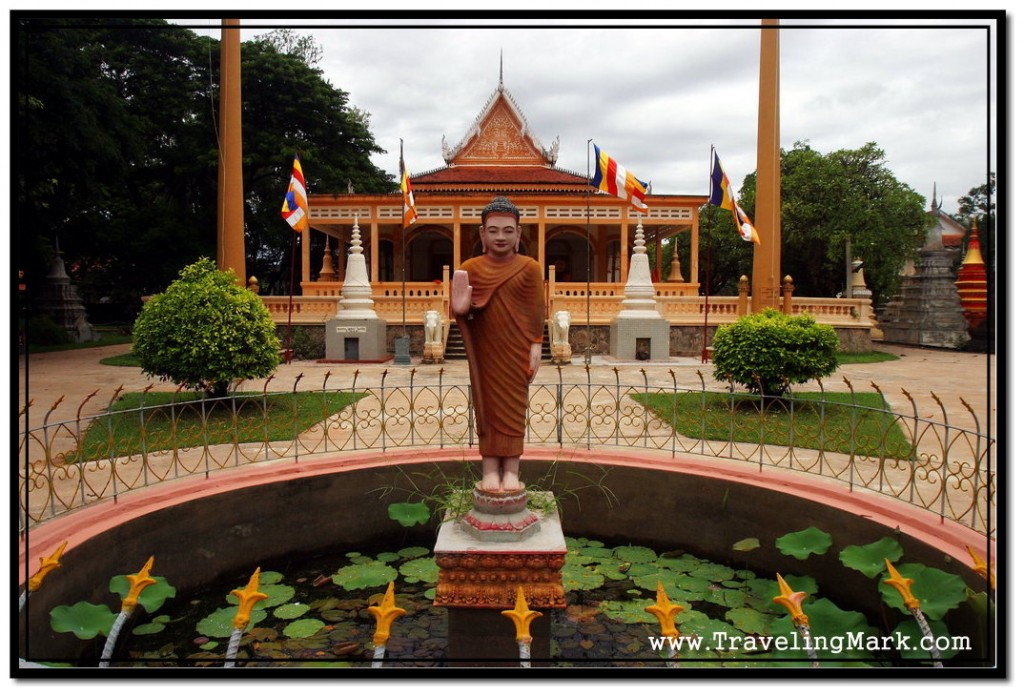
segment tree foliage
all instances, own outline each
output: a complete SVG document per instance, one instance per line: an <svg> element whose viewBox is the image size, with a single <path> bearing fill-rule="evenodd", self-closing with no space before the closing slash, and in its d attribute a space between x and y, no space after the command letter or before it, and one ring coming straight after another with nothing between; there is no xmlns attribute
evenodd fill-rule
<svg viewBox="0 0 1024 696"><path fill-rule="evenodd" d="M216 227L220 42L158 19L44 18L22 18L15 27L14 74L17 109L17 210L18 266L26 271L31 293L34 280L45 276L53 246L58 239L72 277L87 303L102 297L137 308L141 297L165 287L183 266L202 255L215 255ZM310 193L344 190L350 180L358 191L385 192L395 187L392 177L372 164L369 157L380 150L370 133L366 113L349 105L347 93L330 85L314 62L319 54L309 37L270 36L242 43L243 192L248 275L258 275L265 286L287 286L291 237L279 214L295 151L301 154Z"/></svg>
<svg viewBox="0 0 1024 696"><path fill-rule="evenodd" d="M217 270L213 261L204 258L182 270L179 278L163 292L152 297L143 307L134 325L134 352L146 374L216 396L224 395L230 382L239 379L266 377L272 374L279 362L280 343L276 335L276 327L266 307L257 295L237 284L233 273Z"/></svg>
<svg viewBox="0 0 1024 696"><path fill-rule="evenodd" d="M773 309L766 309L759 313L742 317L733 324L720 327L714 335L714 379L736 382L745 386L750 392L777 396L789 390L790 386L832 374L838 367L839 339L833 327L816 322L810 315L786 315Z"/></svg>
<svg viewBox="0 0 1024 696"><path fill-rule="evenodd" d="M923 243L928 223L924 197L897 179L885 165L885 153L873 142L856 149L845 149L823 154L811 149L806 142L797 142L791 150L781 151L781 189L782 275L792 275L798 296L834 297L845 290L845 244L850 239L852 256L864 261L866 280L879 305L898 292L902 267ZM739 275L751 276L754 245L741 241L730 213L715 208L702 212L702 255L711 242L711 293L735 293ZM756 174L747 174L738 195L743 209L756 220ZM702 256L700 282L704 282L706 258ZM704 222L710 214L710 224Z"/></svg>

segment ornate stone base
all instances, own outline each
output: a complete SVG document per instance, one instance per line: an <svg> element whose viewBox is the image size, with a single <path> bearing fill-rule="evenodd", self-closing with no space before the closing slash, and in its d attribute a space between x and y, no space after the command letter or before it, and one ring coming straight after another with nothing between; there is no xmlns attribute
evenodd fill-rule
<svg viewBox="0 0 1024 696"><path fill-rule="evenodd" d="M434 343L425 343L423 349L422 363L427 364L439 364L444 362L444 349L443 344L436 342Z"/></svg>
<svg viewBox="0 0 1024 696"><path fill-rule="evenodd" d="M433 552L440 570L434 604L438 606L472 608L507 609L515 605L517 587L522 587L529 607L540 610L566 607L561 571L567 551L557 512L539 514L526 508L525 490L510 492L485 492L478 489L474 494L474 510L462 519L446 521L442 526Z"/></svg>
<svg viewBox="0 0 1024 696"><path fill-rule="evenodd" d="M567 364L571 363L572 351L571 347L568 343L560 344L551 344L551 359L554 364Z"/></svg>

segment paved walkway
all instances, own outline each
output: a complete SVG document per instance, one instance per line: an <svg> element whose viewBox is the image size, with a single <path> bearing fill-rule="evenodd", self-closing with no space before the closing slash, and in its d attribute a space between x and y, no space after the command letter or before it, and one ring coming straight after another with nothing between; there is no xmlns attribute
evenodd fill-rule
<svg viewBox="0 0 1024 696"><path fill-rule="evenodd" d="M903 393L903 389L912 396L920 418L948 422L975 431L974 418L961 402L969 403L980 423L980 430L995 437L997 380L995 356L882 344L876 348L901 356L897 361L842 366L834 375L823 381L825 390L846 390L845 377L856 391L870 391L872 381L879 386L894 412L913 414L913 406ZM100 365L101 358L128 352L129 346L121 345L32 355L19 357L19 409L31 398L28 414L30 427L40 426L53 405L63 398L47 419L50 423L76 418L80 408L82 416L102 413L120 385L127 391L139 391L150 385L156 390L173 391L175 386L148 378L137 368ZM467 362L454 360L442 365L421 365L415 357L410 367L391 364L331 364L300 360L280 367L268 385L264 380L245 382L240 388L247 390L291 391L300 376L298 389L336 388L408 385L412 379L415 384L468 383ZM722 390L725 386L712 380L713 366L692 358L675 358L665 362L646 363L617 361L604 356L594 356L589 369L591 382L598 384L643 384L645 378L650 386L677 386L700 389L702 376L708 389ZM562 383L587 383L586 369L581 356L575 356L571 365L560 368ZM544 363L535 383L559 383L559 367ZM814 384L801 386L801 390L817 388ZM945 408L945 416L933 393Z"/></svg>

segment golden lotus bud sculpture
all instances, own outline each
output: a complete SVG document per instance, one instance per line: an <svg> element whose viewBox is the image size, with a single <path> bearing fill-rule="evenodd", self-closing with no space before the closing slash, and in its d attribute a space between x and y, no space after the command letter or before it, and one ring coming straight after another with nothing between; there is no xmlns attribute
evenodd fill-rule
<svg viewBox="0 0 1024 696"><path fill-rule="evenodd" d="M150 571L154 562L154 558L152 555L147 561L139 572L135 574L130 574L126 576L130 584L130 588L128 593L122 601L121 607L122 611L131 612L137 606L139 596L146 587L156 584L158 582L150 577Z"/></svg>
<svg viewBox="0 0 1024 696"><path fill-rule="evenodd" d="M29 579L27 583L27 587L30 592L34 592L38 590L46 576L52 571L61 566L60 560L69 541L65 540L49 557L40 557L40 568Z"/></svg>
<svg viewBox="0 0 1024 696"><path fill-rule="evenodd" d="M887 570L891 578L882 580L884 583L893 587L898 591L905 605L909 609L916 609L920 607L920 601L915 597L910 589L910 585L915 581L910 578L906 578L899 574L890 561L886 557L885 562Z"/></svg>
<svg viewBox="0 0 1024 696"><path fill-rule="evenodd" d="M241 590L235 589L230 592L239 599L239 607L232 624L235 629L242 630L249 624L251 613L256 603L264 599L268 598L268 595L259 591L259 582L260 568L257 568L252 575L246 587Z"/></svg>
<svg viewBox="0 0 1024 696"><path fill-rule="evenodd" d="M973 547L967 546L966 547L974 563L972 570L979 575L987 580L991 588L995 590L995 574L991 572L988 564Z"/></svg>
<svg viewBox="0 0 1024 696"><path fill-rule="evenodd" d="M675 615L686 608L683 606L671 603L663 587L662 582L658 580L657 587L656 605L645 607L645 612L652 614L659 620L661 635L670 638L678 637L680 633L676 627L675 622Z"/></svg>
<svg viewBox="0 0 1024 696"><path fill-rule="evenodd" d="M542 616L540 612L534 610L530 610L527 604L522 586L517 586L517 597L515 608L511 610L505 610L500 613L513 621L516 629L516 638L517 642L528 642L532 640L529 629L530 624L533 620Z"/></svg>
<svg viewBox="0 0 1024 696"><path fill-rule="evenodd" d="M809 626L809 618L802 610L802 601L807 597L807 593L802 591L795 593L781 575L777 572L777 579L780 590L780 595L773 598L773 602L784 606L790 614L794 624L801 626Z"/></svg>
<svg viewBox="0 0 1024 696"><path fill-rule="evenodd" d="M390 636L391 626L395 619L408 613L403 609L395 605L394 581L388 583L386 592L379 605L369 607L369 612L376 618L376 630L373 636L373 642L375 646L382 646L386 644Z"/></svg>

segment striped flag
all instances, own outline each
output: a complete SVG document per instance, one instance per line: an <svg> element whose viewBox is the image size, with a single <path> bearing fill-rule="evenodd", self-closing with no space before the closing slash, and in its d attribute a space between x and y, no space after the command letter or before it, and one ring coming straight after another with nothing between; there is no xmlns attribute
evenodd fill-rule
<svg viewBox="0 0 1024 696"><path fill-rule="evenodd" d="M400 140L400 158L401 180L400 186L403 196L403 228L412 224L417 220L417 216L414 198L409 175L404 162L404 142Z"/></svg>
<svg viewBox="0 0 1024 696"><path fill-rule="evenodd" d="M741 237L746 241L760 244L757 232L749 218L742 209L733 193L730 182L723 169L717 154L713 149L713 164L711 174L711 191L709 199L709 203L718 207L732 211L734 221Z"/></svg>
<svg viewBox="0 0 1024 696"><path fill-rule="evenodd" d="M645 210L649 207L643 202L645 196L649 189L649 184L641 181L605 153L595 144L596 164L592 185L599 190L627 200L636 210Z"/></svg>
<svg viewBox="0 0 1024 696"><path fill-rule="evenodd" d="M282 217L294 230L299 232L307 230L309 226L308 215L308 206L305 181L297 153L294 158L292 174L281 212Z"/></svg>

